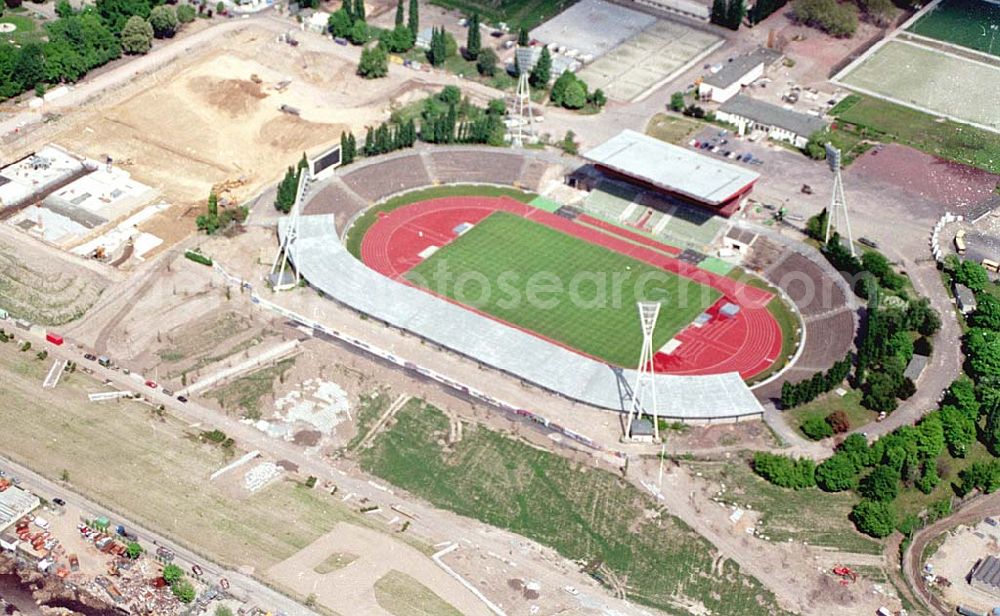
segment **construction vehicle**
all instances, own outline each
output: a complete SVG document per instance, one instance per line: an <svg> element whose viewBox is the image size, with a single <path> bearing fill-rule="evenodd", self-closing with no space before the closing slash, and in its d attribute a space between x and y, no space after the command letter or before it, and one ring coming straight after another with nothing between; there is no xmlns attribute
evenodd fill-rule
<svg viewBox="0 0 1000 616"><path fill-rule="evenodd" d="M857 573L845 566L836 566L831 570L834 574L842 578L840 583L845 586L850 583L857 581Z"/></svg>

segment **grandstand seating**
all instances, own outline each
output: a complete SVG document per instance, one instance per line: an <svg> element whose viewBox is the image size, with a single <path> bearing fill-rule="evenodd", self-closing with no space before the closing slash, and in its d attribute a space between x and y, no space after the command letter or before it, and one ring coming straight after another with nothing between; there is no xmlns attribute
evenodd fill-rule
<svg viewBox="0 0 1000 616"><path fill-rule="evenodd" d="M785 257L770 268L765 275L767 279L784 290L806 318L829 312L846 306L846 299L842 290L823 270L820 266L801 254L789 251Z"/></svg>
<svg viewBox="0 0 1000 616"><path fill-rule="evenodd" d="M366 201L342 182L339 178L335 177L312 198L307 203L302 213L306 215L321 214L334 214L338 228L344 228L348 220L367 206Z"/></svg>
<svg viewBox="0 0 1000 616"><path fill-rule="evenodd" d="M852 310L844 309L833 314L806 322L806 340L805 347L796 365L799 368L809 369L813 371L826 370L835 362L843 358L853 343L854 331L854 316Z"/></svg>
<svg viewBox="0 0 1000 616"><path fill-rule="evenodd" d="M393 194L430 185L431 181L423 160L419 154L412 154L404 156L395 157L372 164L347 169L341 176L345 184L360 196L370 201L375 201Z"/></svg>
<svg viewBox="0 0 1000 616"><path fill-rule="evenodd" d="M435 169L436 179L442 183L472 182L512 185L520 181L524 158L517 154L480 151L471 152L458 149L433 150L430 155Z"/></svg>
<svg viewBox="0 0 1000 616"><path fill-rule="evenodd" d="M518 183L527 190L536 192L540 190L542 182L549 167L545 162L534 159L529 159L523 166Z"/></svg>

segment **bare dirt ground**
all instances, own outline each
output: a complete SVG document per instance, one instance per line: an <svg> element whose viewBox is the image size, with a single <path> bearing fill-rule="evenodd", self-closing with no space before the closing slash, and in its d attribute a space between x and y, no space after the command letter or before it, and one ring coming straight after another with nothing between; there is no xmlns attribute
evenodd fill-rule
<svg viewBox="0 0 1000 616"><path fill-rule="evenodd" d="M943 537L943 542L933 554L928 555L926 562L933 567L932 575L944 578L951 584L937 583L931 586L949 605L965 605L985 612L997 602L993 595L972 587L966 580L979 560L989 555L997 556L1000 552L1000 531L995 527L981 521L970 521L970 525L961 525L947 532Z"/></svg>
<svg viewBox="0 0 1000 616"><path fill-rule="evenodd" d="M439 596L465 614L487 616L490 611L466 589L434 564L429 557L412 548L394 541L382 533L343 523L290 558L270 568L267 575L305 595L314 593L323 604L343 614L363 613L378 616L390 614L377 600L373 583L394 570L407 574L425 586L434 589ZM358 559L336 571L323 575L314 570L332 554L337 552L359 555Z"/></svg>
<svg viewBox="0 0 1000 616"><path fill-rule="evenodd" d="M788 608L803 614L840 614L849 615L873 613L881 606L898 606L898 601L891 590L863 577L856 582L845 586L829 570L836 564L880 566L882 556L836 552L814 548L798 543L777 544L755 537L747 532L747 521L732 522L730 509L712 501L717 487L699 479L682 466L670 464L664 467L662 491L668 511L684 521L714 544L723 556L736 561L744 572L752 574L776 594ZM657 487L659 467L656 461L647 461L629 471L632 479ZM754 515L751 511L748 520L752 520Z"/></svg>

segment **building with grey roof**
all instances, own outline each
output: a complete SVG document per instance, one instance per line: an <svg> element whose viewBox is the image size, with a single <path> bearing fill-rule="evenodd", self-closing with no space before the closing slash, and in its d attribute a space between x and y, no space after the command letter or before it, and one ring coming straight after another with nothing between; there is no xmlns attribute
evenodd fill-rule
<svg viewBox="0 0 1000 616"><path fill-rule="evenodd" d="M720 106L716 113L717 119L734 124L741 136L756 130L763 130L770 139L787 142L799 148L803 148L812 134L826 129L829 125L824 119L790 110L770 103L743 95L738 95Z"/></svg>
<svg viewBox="0 0 1000 616"><path fill-rule="evenodd" d="M975 293L971 289L964 285L956 283L953 286L953 292L956 302L957 307L963 315L968 315L975 311L977 306Z"/></svg>
<svg viewBox="0 0 1000 616"><path fill-rule="evenodd" d="M40 499L33 494L15 486L10 486L0 491L0 531L4 530L35 509L40 506Z"/></svg>
<svg viewBox="0 0 1000 616"><path fill-rule="evenodd" d="M724 103L739 93L742 87L746 86L763 76L765 70L783 56L779 51L763 48L758 48L750 53L730 59L719 71L708 76L698 85L698 97L720 103Z"/></svg>
<svg viewBox="0 0 1000 616"><path fill-rule="evenodd" d="M914 354L904 370L904 377L909 378L911 381L916 382L925 368L929 360L929 357L924 355Z"/></svg>
<svg viewBox="0 0 1000 616"><path fill-rule="evenodd" d="M341 304L391 326L411 333L428 342L558 395L596 407L625 412L631 407L631 385L636 382L636 371L611 366L490 318L419 289L389 278L373 270L351 255L339 240L333 215L307 215L300 218L299 234L290 252L295 266L310 285ZM659 416L668 418L703 421L728 420L762 416L763 408L737 372L701 376L656 374L654 378ZM279 221L279 235L284 238L288 221L287 216Z"/></svg>
<svg viewBox="0 0 1000 616"><path fill-rule="evenodd" d="M975 588L994 595L1000 597L1000 560L990 554L980 561L973 571L970 578L970 584Z"/></svg>
<svg viewBox="0 0 1000 616"><path fill-rule="evenodd" d="M728 217L735 213L760 176L749 169L670 144L632 130L625 130L604 143L584 153L583 157L596 165L601 170L670 194Z"/></svg>

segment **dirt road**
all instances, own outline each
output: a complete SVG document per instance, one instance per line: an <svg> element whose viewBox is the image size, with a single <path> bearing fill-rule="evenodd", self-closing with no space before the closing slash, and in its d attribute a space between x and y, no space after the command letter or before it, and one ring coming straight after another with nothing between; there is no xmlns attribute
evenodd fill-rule
<svg viewBox="0 0 1000 616"><path fill-rule="evenodd" d="M903 555L902 569L905 580L908 586L913 589L926 609L936 616L947 616L954 613L952 609L931 592L922 577L921 558L926 547L932 540L953 527L979 520L987 516L996 514L1000 505L1000 491L987 495L981 495L963 503L955 513L916 532Z"/></svg>

